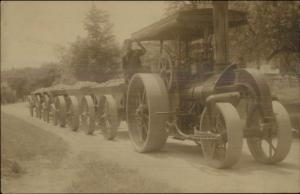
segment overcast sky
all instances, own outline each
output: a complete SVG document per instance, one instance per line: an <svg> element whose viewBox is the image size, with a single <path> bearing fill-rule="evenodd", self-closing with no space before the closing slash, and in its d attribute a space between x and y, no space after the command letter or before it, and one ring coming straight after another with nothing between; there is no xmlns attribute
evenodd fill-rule
<svg viewBox="0 0 300 194"><path fill-rule="evenodd" d="M83 19L93 3L99 8L105 10L110 14L110 18L114 25L113 31L116 36L118 42L121 44L123 40L129 37L131 33L136 31L158 20L163 16L166 4L160 1L143 1L139 2L135 1L113 1L109 2L99 1L94 2L90 1L69 1L61 2L57 1L49 2L31 2L27 1L21 2L2 2L1 3L1 69L29 67L37 67L46 62L50 62L58 60L55 51L58 46L65 46L69 43L75 40L77 36L84 36L85 32L83 26Z"/></svg>

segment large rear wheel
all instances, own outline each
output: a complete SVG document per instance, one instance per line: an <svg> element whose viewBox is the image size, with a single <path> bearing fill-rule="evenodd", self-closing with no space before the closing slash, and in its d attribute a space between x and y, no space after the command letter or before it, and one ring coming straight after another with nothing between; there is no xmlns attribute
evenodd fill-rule
<svg viewBox="0 0 300 194"><path fill-rule="evenodd" d="M138 152L148 152L157 150L161 149L164 145L166 141L167 137L167 133L165 128L165 124L167 120L167 115L163 114L156 114L159 112L169 112L169 104L167 90L163 80L158 75L154 74L135 74L129 84L127 96L127 120L130 137L133 144L135 148Z"/></svg>
<svg viewBox="0 0 300 194"><path fill-rule="evenodd" d="M93 134L93 133L95 129L95 109L94 102L91 96L85 96L82 98L81 105L81 125L82 127L86 133L87 134Z"/></svg>
<svg viewBox="0 0 300 194"><path fill-rule="evenodd" d="M200 131L205 132L211 133L218 137L215 139L211 138L203 139L201 142L204 156L208 162L208 164L216 168L227 168L232 166L237 163L241 155L242 149L243 134L242 131L242 122L237 111L232 104L228 103L217 103L211 110L205 109L202 114L200 122Z"/></svg>
<svg viewBox="0 0 300 194"><path fill-rule="evenodd" d="M285 108L277 101L273 101L272 105L275 116L275 120L268 123L264 122L264 119L260 110L258 106L254 108L249 117L248 126L249 130L254 130L258 131L260 135L257 137L251 137L247 138L247 143L250 151L254 158L258 161L264 163L270 164L277 163L283 160L288 154L291 146L292 138L292 129L290 119L288 114Z"/></svg>
<svg viewBox="0 0 300 194"><path fill-rule="evenodd" d="M117 131L121 121L118 114L118 109L117 104L113 96L109 95L104 95L100 100L100 109L101 113L99 117L99 125L101 128L103 135L106 139L110 140L114 139L117 134Z"/></svg>

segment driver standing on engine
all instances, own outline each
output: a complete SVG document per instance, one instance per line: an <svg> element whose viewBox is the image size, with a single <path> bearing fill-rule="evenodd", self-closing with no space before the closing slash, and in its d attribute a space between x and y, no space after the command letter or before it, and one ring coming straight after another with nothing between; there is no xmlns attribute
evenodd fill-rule
<svg viewBox="0 0 300 194"><path fill-rule="evenodd" d="M123 69L125 76L125 82L128 83L132 76L136 73L142 72L142 65L140 57L144 55L146 53L146 49L144 47L140 42L136 41L133 41L129 39L128 39L124 41L125 49L125 54L122 60L123 65ZM137 48L132 48L134 42L136 43L136 47L139 47Z"/></svg>

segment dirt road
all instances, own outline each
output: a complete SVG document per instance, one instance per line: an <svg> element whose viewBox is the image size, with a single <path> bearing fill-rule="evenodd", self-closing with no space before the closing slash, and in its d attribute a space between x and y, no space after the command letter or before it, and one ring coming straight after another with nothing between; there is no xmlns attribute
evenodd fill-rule
<svg viewBox="0 0 300 194"><path fill-rule="evenodd" d="M48 170L44 172L36 172L36 179L28 180L23 183L22 192L61 192L62 188L72 184L78 177L78 173L79 169L83 168L82 163L75 162L78 160L89 160L98 161L105 160L117 162L120 166L130 169L135 169L141 174L146 177L171 186L182 192L300 192L300 143L299 139L293 139L292 148L287 158L281 163L277 165L265 165L256 162L250 154L245 141L242 157L239 163L231 169L223 170L218 170L207 166L200 149L192 142L185 141L183 142L169 138L164 148L161 152L148 154L142 154L135 152L129 140L125 123L122 124L117 137L114 141L106 141L98 130L93 136L85 135L83 131L73 132L70 129L53 126L35 118L30 117L26 105L22 103L0 107L2 112L13 115L60 137L69 144L71 150L69 155L63 162L62 168L66 170ZM55 180L57 176L65 177L65 181L59 184ZM28 190L29 187L36 190ZM38 183L40 187L35 187Z"/></svg>

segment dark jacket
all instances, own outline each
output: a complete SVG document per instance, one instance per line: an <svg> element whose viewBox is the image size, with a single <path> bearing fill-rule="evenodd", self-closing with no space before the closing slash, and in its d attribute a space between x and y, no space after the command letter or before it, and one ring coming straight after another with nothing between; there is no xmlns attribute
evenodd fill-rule
<svg viewBox="0 0 300 194"><path fill-rule="evenodd" d="M132 50L128 51L126 55L124 56L122 60L123 60L123 69L124 71L133 70L141 67L142 66L140 57L144 55L145 54L145 50L141 49L135 49L137 50Z"/></svg>

